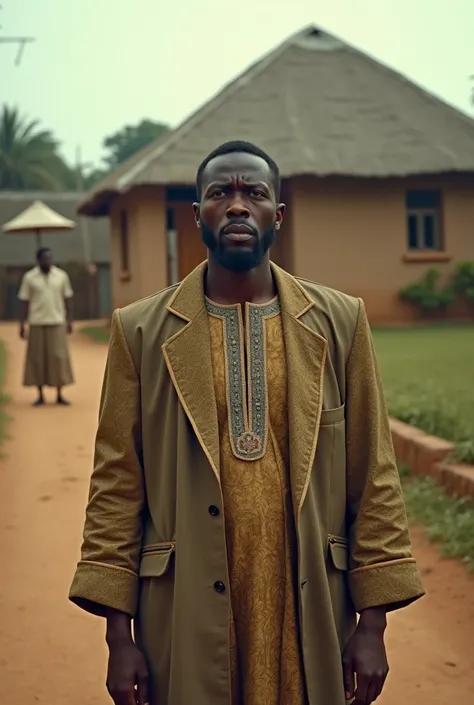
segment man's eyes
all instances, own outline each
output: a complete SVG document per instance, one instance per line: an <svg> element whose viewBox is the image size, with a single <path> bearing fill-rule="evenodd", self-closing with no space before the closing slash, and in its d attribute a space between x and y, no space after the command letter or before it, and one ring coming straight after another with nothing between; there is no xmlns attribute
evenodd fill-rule
<svg viewBox="0 0 474 705"><path fill-rule="evenodd" d="M266 194L263 190L259 189L252 188L248 190L248 194L252 197L261 198L265 198ZM217 198L229 195L229 191L221 188L213 190L210 195L214 198L215 197Z"/></svg>

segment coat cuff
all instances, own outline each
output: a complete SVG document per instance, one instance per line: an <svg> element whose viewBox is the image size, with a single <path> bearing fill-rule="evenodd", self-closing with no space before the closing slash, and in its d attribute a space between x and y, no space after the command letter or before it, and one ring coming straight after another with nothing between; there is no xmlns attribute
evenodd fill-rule
<svg viewBox="0 0 474 705"><path fill-rule="evenodd" d="M126 613L133 618L136 612L138 600L138 589L139 579L137 575L125 569L111 565L86 561L81 561L78 565L70 590L69 599L79 607L93 614L100 616L105 616L105 608L111 608Z"/></svg>
<svg viewBox="0 0 474 705"><path fill-rule="evenodd" d="M349 585L353 603L357 612L373 607L384 606L390 611L403 607L423 596L425 592L415 560L408 558L361 567L349 572Z"/></svg>

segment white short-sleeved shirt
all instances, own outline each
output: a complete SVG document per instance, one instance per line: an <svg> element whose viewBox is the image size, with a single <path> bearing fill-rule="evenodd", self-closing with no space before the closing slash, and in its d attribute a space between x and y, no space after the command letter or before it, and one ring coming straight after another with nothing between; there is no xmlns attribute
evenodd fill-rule
<svg viewBox="0 0 474 705"><path fill-rule="evenodd" d="M53 265L48 274L44 274L38 266L24 274L18 296L20 300L29 303L29 312L28 321L30 325L63 325L66 319L65 299L73 297L73 292L68 274L63 270Z"/></svg>

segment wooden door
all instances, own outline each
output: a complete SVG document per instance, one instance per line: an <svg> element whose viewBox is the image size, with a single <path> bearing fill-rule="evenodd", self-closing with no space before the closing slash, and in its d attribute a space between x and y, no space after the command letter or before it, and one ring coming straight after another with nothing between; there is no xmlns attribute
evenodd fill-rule
<svg viewBox="0 0 474 705"><path fill-rule="evenodd" d="M191 204L187 202L181 202L173 204L173 222L177 237L178 270L180 281L200 264L207 256L206 248L202 242L200 230L197 227L195 222Z"/></svg>

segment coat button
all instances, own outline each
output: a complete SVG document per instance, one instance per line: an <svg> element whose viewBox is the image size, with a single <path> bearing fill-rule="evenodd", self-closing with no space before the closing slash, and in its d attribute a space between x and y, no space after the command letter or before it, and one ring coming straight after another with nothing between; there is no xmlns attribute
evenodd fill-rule
<svg viewBox="0 0 474 705"><path fill-rule="evenodd" d="M221 593L225 591L225 586L223 582L221 581L216 581L214 584L214 588L216 592Z"/></svg>
<svg viewBox="0 0 474 705"><path fill-rule="evenodd" d="M208 510L210 515L214 517L217 517L219 514L219 509L215 505L211 505Z"/></svg>

